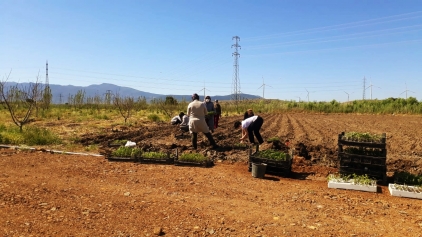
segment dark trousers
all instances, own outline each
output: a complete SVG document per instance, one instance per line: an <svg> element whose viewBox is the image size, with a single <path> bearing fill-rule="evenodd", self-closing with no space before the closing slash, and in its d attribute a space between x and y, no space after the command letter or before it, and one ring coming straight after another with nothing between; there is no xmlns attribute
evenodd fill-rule
<svg viewBox="0 0 422 237"><path fill-rule="evenodd" d="M259 131L261 128L263 124L263 118L259 116L258 117L255 121L250 124L247 130L248 130L249 141L252 143L254 143L254 136L255 136L260 144L261 144L264 142L262 137Z"/></svg>
<svg viewBox="0 0 422 237"><path fill-rule="evenodd" d="M192 145L194 149L197 149L197 134L199 133L196 133L192 132L191 139ZM203 134L207 137L207 138L212 146L216 146L216 143L212 136L210 132L206 133Z"/></svg>
<svg viewBox="0 0 422 237"><path fill-rule="evenodd" d="M220 116L221 115L215 115L214 118L214 129L218 128L218 124Z"/></svg>

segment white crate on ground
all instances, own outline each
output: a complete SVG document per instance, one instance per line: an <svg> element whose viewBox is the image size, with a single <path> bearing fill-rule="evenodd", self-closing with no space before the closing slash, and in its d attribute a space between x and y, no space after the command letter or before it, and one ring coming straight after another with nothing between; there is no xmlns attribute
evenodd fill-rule
<svg viewBox="0 0 422 237"><path fill-rule="evenodd" d="M390 193L392 196L403 197L419 199L422 199L422 187L412 186L396 184L389 183L389 189Z"/></svg>
<svg viewBox="0 0 422 237"><path fill-rule="evenodd" d="M329 181L328 184L328 188L344 189L351 190L355 190L369 192L377 192L377 186L375 185L365 185L355 184L352 182L343 182Z"/></svg>

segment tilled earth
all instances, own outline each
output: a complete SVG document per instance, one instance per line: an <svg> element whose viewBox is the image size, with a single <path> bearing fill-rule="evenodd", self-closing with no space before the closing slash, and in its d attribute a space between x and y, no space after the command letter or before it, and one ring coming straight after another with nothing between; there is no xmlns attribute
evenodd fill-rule
<svg viewBox="0 0 422 237"><path fill-rule="evenodd" d="M235 236L422 236L422 200L390 196L387 186L380 185L377 193L331 189L327 187L326 175L337 172L337 133L348 131L387 133L387 168L389 173L402 170L420 174L422 149L419 135L422 131L422 116L294 114L285 114L264 114L262 133L265 139L275 137L289 141L290 146L296 150L292 175L288 177L266 175L264 179L253 178L247 167L248 150L233 149L241 133L232 129L233 122L242 117L223 117L221 126L213 135L222 148L209 151L206 139L200 143L200 151L215 160L215 166L207 168L146 164L127 162L110 162L102 156L55 154L32 150L0 149L0 223L2 236ZM180 133L175 127L162 123L134 128L115 128L99 132L92 131L82 136L80 142L86 145L102 144L101 154L105 154L114 148L107 147L110 142L120 139L128 139L147 149L165 149L171 151L191 152L189 137L174 137ZM268 149L272 145L267 142L259 149ZM81 123L71 126L85 126Z"/></svg>

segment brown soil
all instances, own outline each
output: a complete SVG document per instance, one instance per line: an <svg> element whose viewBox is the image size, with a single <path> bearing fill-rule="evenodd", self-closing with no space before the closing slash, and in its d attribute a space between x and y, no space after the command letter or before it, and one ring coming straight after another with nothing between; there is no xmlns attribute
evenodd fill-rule
<svg viewBox="0 0 422 237"><path fill-rule="evenodd" d="M45 152L8 149L0 149L0 225L3 236L152 236L160 234L166 236L400 236L422 236L422 200L392 197L386 186L380 185L377 193L341 190L327 188L326 176L337 171L337 139L340 132L355 131L387 134L387 168L390 173L402 170L422 174L422 147L419 134L422 134L422 116L362 115L334 115L289 113L285 114L263 114L264 122L262 133L264 138L279 137L282 141L289 139L291 147L297 148L293 166L293 175L289 178L267 175L262 179L253 178L247 167L248 150L232 149L239 139L240 131L231 129L233 122L241 117L223 117L221 126L212 134L222 148L210 150L206 140L200 143L200 151L215 160L213 168L184 167L168 165L150 165L127 162L110 162L100 156L55 154ZM86 145L102 144L101 153L111 152L107 144L116 140L129 139L145 149L191 152L189 137L174 137L180 133L174 126L162 123L135 128L115 128L104 131L92 131L81 136L80 142ZM268 149L272 144L266 143L259 149ZM73 126L85 126L81 123Z"/></svg>

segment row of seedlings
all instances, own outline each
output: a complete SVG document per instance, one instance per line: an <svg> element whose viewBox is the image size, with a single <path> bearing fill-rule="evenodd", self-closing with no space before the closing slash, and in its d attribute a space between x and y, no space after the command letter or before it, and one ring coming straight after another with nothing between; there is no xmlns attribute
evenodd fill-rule
<svg viewBox="0 0 422 237"><path fill-rule="evenodd" d="M183 166L210 167L214 165L213 161L209 159L203 155L199 153L187 153L179 154L178 150L176 149L175 153L158 151L144 151L138 147L120 146L119 148L113 151L105 157L110 161L124 161L135 162L145 164L155 164Z"/></svg>

